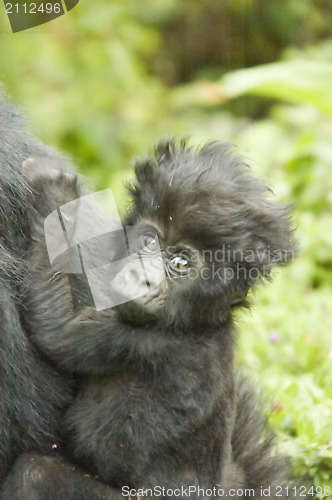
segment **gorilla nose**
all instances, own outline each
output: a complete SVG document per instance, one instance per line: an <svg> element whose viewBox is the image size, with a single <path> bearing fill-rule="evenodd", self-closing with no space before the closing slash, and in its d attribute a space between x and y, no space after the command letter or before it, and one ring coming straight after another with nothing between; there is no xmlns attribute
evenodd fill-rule
<svg viewBox="0 0 332 500"><path fill-rule="evenodd" d="M126 272L124 277L125 285L129 287L138 288L145 288L152 289L158 287L163 279L162 268L154 266L150 258L149 260L140 260L133 262L127 266Z"/></svg>

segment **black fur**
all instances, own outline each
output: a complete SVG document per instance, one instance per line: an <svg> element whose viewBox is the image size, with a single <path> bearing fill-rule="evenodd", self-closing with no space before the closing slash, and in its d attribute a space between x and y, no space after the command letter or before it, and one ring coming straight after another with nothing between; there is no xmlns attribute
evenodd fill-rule
<svg viewBox="0 0 332 500"><path fill-rule="evenodd" d="M25 257L30 238L29 220L34 216L32 191L22 176L22 163L30 156L41 157L47 160L47 164L66 165L65 161L57 154L28 135L23 129L24 125L17 109L0 99L0 488L16 458L25 451L52 452L52 444L59 441L59 430L61 426L61 415L71 400L71 377L61 375L57 369L39 355L27 338L25 330L25 312L21 303L21 291L26 283L26 274ZM69 165L65 168L71 169Z"/></svg>
<svg viewBox="0 0 332 500"><path fill-rule="evenodd" d="M168 273L167 288L160 286L158 306L148 309L150 302L138 301L99 312L92 307L80 306L73 295L73 285L80 288L69 275L56 273L50 268L43 236L43 220L46 214L81 194L76 178L49 164L47 158L32 162L33 168L25 174L36 193L35 206L38 214L32 228L32 245L29 252L30 284L26 295L27 326L32 341L44 356L64 373L78 377L78 392L63 421L64 432L69 446L64 454L82 469L82 479L78 470L69 473L70 466L64 461L37 456L22 456L5 485L4 500L17 498L62 499L114 498L123 485L138 489L155 487L176 488L194 486L204 488L220 487L224 490L253 488L256 499L261 497L261 487L271 487L271 497L276 497L276 486L287 485L287 465L283 459L271 456L271 440L251 389L233 374L234 332L232 322L232 309L245 304L247 291L262 277L268 277L273 265L286 263L294 255L295 245L290 227L289 208L272 202L265 197L267 189L250 172L242 159L234 155L227 144L209 144L198 150L169 141L158 146L154 156L136 164L136 181L130 189L133 205L125 221L125 225L133 225L138 235L151 228L157 232L166 268L174 254L185 249L192 252L191 266L198 276L175 279ZM91 482L91 489L84 492L84 470L96 475L108 486ZM82 293L80 300L87 305L91 297ZM54 489L54 475L59 478L58 490Z"/></svg>

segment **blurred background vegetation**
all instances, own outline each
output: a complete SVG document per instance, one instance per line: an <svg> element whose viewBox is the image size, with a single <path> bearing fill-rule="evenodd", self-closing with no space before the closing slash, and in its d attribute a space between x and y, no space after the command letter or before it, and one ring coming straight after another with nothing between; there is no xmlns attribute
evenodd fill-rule
<svg viewBox="0 0 332 500"><path fill-rule="evenodd" d="M212 139L233 141L259 174L268 180L279 200L294 202L300 253L294 264L271 283L255 292L255 308L238 316L239 334L238 363L247 366L266 394L266 404L271 424L277 433L278 446L292 457L295 473L309 475L311 484L322 487L320 498L324 498L324 486L332 487L332 4L330 0L102 0L87 3L82 0L71 12L46 25L12 35L2 2L0 8L0 78L12 101L23 106L35 132L42 140L71 155L80 170L96 189L112 186L119 204L125 205L121 182L132 177L132 157L146 153L161 135L191 135L193 145Z"/></svg>

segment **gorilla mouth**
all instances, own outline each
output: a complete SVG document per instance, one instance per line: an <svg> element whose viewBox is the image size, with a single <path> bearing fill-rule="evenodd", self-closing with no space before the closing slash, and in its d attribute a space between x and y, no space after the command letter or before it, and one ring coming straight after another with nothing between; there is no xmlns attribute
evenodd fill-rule
<svg viewBox="0 0 332 500"><path fill-rule="evenodd" d="M160 307L164 305L165 303L165 297L160 295L159 289L155 289L157 290L150 291L143 296L141 298L142 303L146 306L150 305L148 304L154 305L158 305L158 303Z"/></svg>
<svg viewBox="0 0 332 500"><path fill-rule="evenodd" d="M143 326L155 323L158 318L159 313L162 311L165 303L165 297L159 295L157 291L153 293L148 293L138 299L132 300L121 304L115 307L114 309L122 321L127 324L139 326Z"/></svg>

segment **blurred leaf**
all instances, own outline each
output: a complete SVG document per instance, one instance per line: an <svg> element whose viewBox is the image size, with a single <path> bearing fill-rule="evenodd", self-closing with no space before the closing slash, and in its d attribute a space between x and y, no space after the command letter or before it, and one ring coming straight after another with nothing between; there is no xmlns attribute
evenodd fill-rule
<svg viewBox="0 0 332 500"><path fill-rule="evenodd" d="M237 71L230 73L221 79L220 83L223 91L228 97L233 98L243 94L252 94L295 102L305 103L314 105L322 111L327 113L332 114L332 63L321 61L299 60L290 60Z"/></svg>
<svg viewBox="0 0 332 500"><path fill-rule="evenodd" d="M227 74L218 82L199 82L181 87L175 90L173 98L174 105L181 107L195 104L207 106L216 105L243 95L248 94L277 99L297 103L304 103L312 105L326 113L332 115L332 63L321 61L299 60L291 60L282 62L274 63L236 71Z"/></svg>

